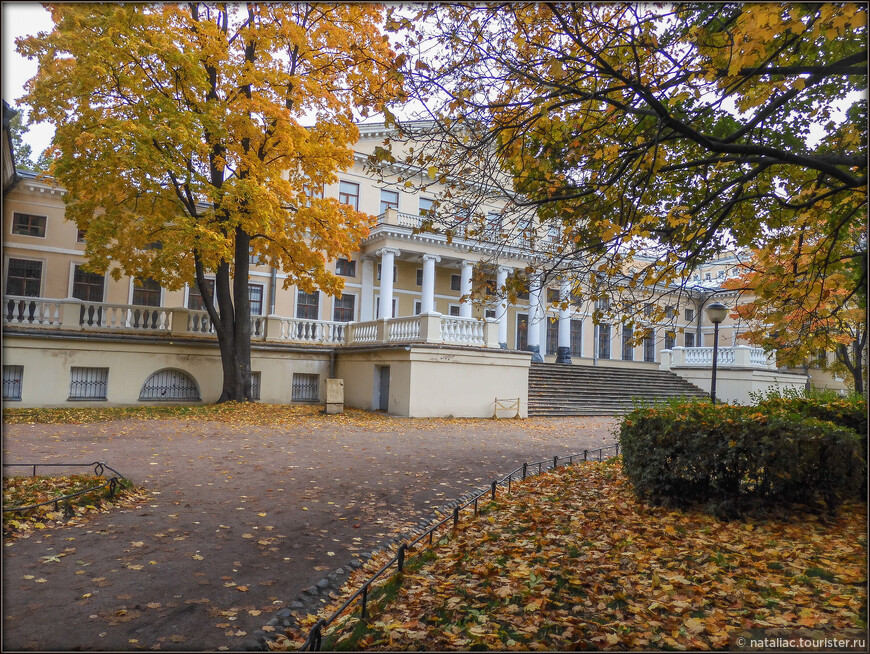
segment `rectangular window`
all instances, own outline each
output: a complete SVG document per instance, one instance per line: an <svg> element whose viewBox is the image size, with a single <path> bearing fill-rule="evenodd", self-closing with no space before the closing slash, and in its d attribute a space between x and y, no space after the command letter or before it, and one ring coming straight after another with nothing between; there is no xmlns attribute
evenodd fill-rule
<svg viewBox="0 0 870 654"><path fill-rule="evenodd" d="M344 181L340 181L339 188L339 203L348 204L356 210L358 210L359 194L359 184Z"/></svg>
<svg viewBox="0 0 870 654"><path fill-rule="evenodd" d="M695 332L685 332L684 339L685 347L690 348L695 347Z"/></svg>
<svg viewBox="0 0 870 654"><path fill-rule="evenodd" d="M320 387L320 378L318 374L313 374L293 373L292 384L291 400L295 402L317 402L320 398L319 385Z"/></svg>
<svg viewBox="0 0 870 654"><path fill-rule="evenodd" d="M596 301L596 309L600 312L604 312L609 310L609 299L600 299Z"/></svg>
<svg viewBox="0 0 870 654"><path fill-rule="evenodd" d="M648 318L652 316L653 312L653 304L649 303L646 303L643 308L644 316Z"/></svg>
<svg viewBox="0 0 870 654"><path fill-rule="evenodd" d="M556 354L558 346L558 331L559 319L556 317L548 316L546 332L546 354Z"/></svg>
<svg viewBox="0 0 870 654"><path fill-rule="evenodd" d="M672 319L676 317L676 311L675 307L671 305L667 305L665 308L665 315L667 319Z"/></svg>
<svg viewBox="0 0 870 654"><path fill-rule="evenodd" d="M201 311L205 310L205 305L197 283L193 282L189 287L187 308L191 310ZM209 297L213 298L214 294L214 279L206 279L206 283L208 290Z"/></svg>
<svg viewBox="0 0 870 654"><path fill-rule="evenodd" d="M624 325L622 332L622 360L633 361L634 359L634 347L631 342L633 338L633 326Z"/></svg>
<svg viewBox="0 0 870 654"><path fill-rule="evenodd" d="M3 365L3 375L2 400L21 400L23 373L23 366L19 365Z"/></svg>
<svg viewBox="0 0 870 654"><path fill-rule="evenodd" d="M81 229L77 229L77 234L76 241L79 243L85 243L86 235L86 231Z"/></svg>
<svg viewBox="0 0 870 654"><path fill-rule="evenodd" d="M556 304L560 303L560 293L559 289L554 289L548 288L546 294L548 304Z"/></svg>
<svg viewBox="0 0 870 654"><path fill-rule="evenodd" d="M377 266L377 273L376 277L379 282L381 280L382 270L382 264L378 263ZM397 281L397 266L393 266L393 282L396 283Z"/></svg>
<svg viewBox="0 0 870 654"><path fill-rule="evenodd" d="M655 362L655 331L651 330L643 339L644 361L647 362Z"/></svg>
<svg viewBox="0 0 870 654"><path fill-rule="evenodd" d="M342 258L336 259L335 272L338 275L349 277L356 277L356 261Z"/></svg>
<svg viewBox="0 0 870 654"><path fill-rule="evenodd" d="M254 316L259 316L263 315L263 308L264 286L260 284L254 284L248 283L248 289L250 305L250 313Z"/></svg>
<svg viewBox="0 0 870 654"><path fill-rule="evenodd" d="M611 324L599 324L598 359L610 359Z"/></svg>
<svg viewBox="0 0 870 654"><path fill-rule="evenodd" d="M528 314L517 313L516 348L518 350L526 350L528 345L528 331L529 327L528 322Z"/></svg>
<svg viewBox="0 0 870 654"><path fill-rule="evenodd" d="M422 307L422 302L419 300L415 300L414 303L414 315L418 315L421 313Z"/></svg>
<svg viewBox="0 0 870 654"><path fill-rule="evenodd" d="M41 288L42 265L42 261L35 261L9 258L8 262L6 292L7 295L30 297L39 297Z"/></svg>
<svg viewBox="0 0 870 654"><path fill-rule="evenodd" d="M451 279L450 286L451 290L456 291L461 291L461 275L451 275Z"/></svg>
<svg viewBox="0 0 870 654"><path fill-rule="evenodd" d="M460 305L453 304L449 304L449 314L447 315L459 317L460 315Z"/></svg>
<svg viewBox="0 0 870 654"><path fill-rule="evenodd" d="M105 400L107 396L107 388L108 368L72 367L70 373L70 385L69 400L84 399L98 399Z"/></svg>
<svg viewBox="0 0 870 654"><path fill-rule="evenodd" d="M44 237L47 217L44 216L13 212L12 234L40 237Z"/></svg>
<svg viewBox="0 0 870 654"><path fill-rule="evenodd" d="M319 292L307 293L299 289L297 296L296 317L302 319L310 319L315 320L319 319Z"/></svg>
<svg viewBox="0 0 870 654"><path fill-rule="evenodd" d="M81 266L75 266L74 273L72 296L78 299L89 302L102 302L104 295L104 288L105 280L104 276L96 273L85 272Z"/></svg>
<svg viewBox="0 0 870 654"><path fill-rule="evenodd" d="M381 189L380 205L380 209L379 213L383 214L390 208L398 210L399 206L399 193L396 191Z"/></svg>
<svg viewBox="0 0 870 654"><path fill-rule="evenodd" d="M134 284L132 300L132 304L142 306L160 306L160 300L161 288L159 283L152 279L148 278L143 280L135 279Z"/></svg>
<svg viewBox="0 0 870 654"><path fill-rule="evenodd" d="M490 239L498 239L502 230L502 215L497 212L490 212L486 214L485 232L485 236Z"/></svg>
<svg viewBox="0 0 870 654"><path fill-rule="evenodd" d="M435 203L433 199L429 198L421 197L419 200L419 212L421 216L434 216L434 211Z"/></svg>
<svg viewBox="0 0 870 654"><path fill-rule="evenodd" d="M667 330L665 334L664 343L664 349L672 350L675 345L675 341L676 335L674 331Z"/></svg>
<svg viewBox="0 0 870 654"><path fill-rule="evenodd" d="M355 295L343 295L339 297L334 298L333 316L333 321L338 322L351 322L354 320L355 300Z"/></svg>
<svg viewBox="0 0 870 654"><path fill-rule="evenodd" d="M690 321L694 320L694 309L688 308L687 307L684 311L684 317L686 321Z"/></svg>
<svg viewBox="0 0 870 654"><path fill-rule="evenodd" d="M251 371L251 400L260 400L261 378L261 372L257 371Z"/></svg>
<svg viewBox="0 0 870 654"><path fill-rule="evenodd" d="M423 274L423 270L424 269L420 268L416 270L416 285L418 286L422 286Z"/></svg>
<svg viewBox="0 0 870 654"><path fill-rule="evenodd" d="M497 313L495 309L486 309L485 312L485 318L490 319L496 319L497 317Z"/></svg>
<svg viewBox="0 0 870 654"><path fill-rule="evenodd" d="M571 341L571 357L581 358L582 354L582 320L572 320L571 321L570 333Z"/></svg>

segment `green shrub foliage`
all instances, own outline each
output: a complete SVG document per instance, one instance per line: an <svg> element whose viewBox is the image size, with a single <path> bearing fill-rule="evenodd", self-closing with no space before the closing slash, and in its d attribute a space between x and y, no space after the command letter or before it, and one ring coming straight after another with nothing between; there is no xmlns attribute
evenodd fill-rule
<svg viewBox="0 0 870 654"><path fill-rule="evenodd" d="M853 430L776 406L747 407L689 402L662 407L636 409L624 417L620 430L624 469L637 495L654 502L681 505L705 504L715 512L730 514L756 501L769 504L814 503L821 498L832 511L848 496L860 490L865 469L858 436Z"/></svg>

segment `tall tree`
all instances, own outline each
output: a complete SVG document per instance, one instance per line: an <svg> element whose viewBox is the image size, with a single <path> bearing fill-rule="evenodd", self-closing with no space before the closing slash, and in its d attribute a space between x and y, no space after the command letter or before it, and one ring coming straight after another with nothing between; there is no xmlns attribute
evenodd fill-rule
<svg viewBox="0 0 870 654"><path fill-rule="evenodd" d="M9 122L8 127L15 155L15 162L16 168L34 172L45 172L50 167L50 161L46 153L42 153L35 162L32 159L32 148L24 139L24 135L29 131L29 127L25 121L20 110L15 112Z"/></svg>
<svg viewBox="0 0 870 654"><path fill-rule="evenodd" d="M410 96L418 100L422 122L403 124L408 135L429 140L403 158L426 172L448 185L444 206L475 210L490 195L506 197L514 224L526 230L532 217L560 239L548 262L551 268L625 276L622 286L651 287L687 279L686 272L725 248L763 248L772 237L788 238L801 213L836 206L844 209L813 223L827 238L812 242L816 256L799 259L790 280L797 285L809 266L826 266L829 241L849 244L848 231L863 220L867 180L866 5L776 3L682 4L507 3L471 5L428 5L411 14L402 8L392 11L388 27L405 35L400 54ZM858 249L837 255L866 259L866 244L851 242ZM398 158L386 148L378 153L381 159ZM836 114L835 103L845 104L845 115ZM861 290L867 278L850 279Z"/></svg>
<svg viewBox="0 0 870 654"><path fill-rule="evenodd" d="M87 233L87 254L93 270L153 278L171 290L191 281L197 284L218 339L223 367L222 401L250 399L250 305L248 291L249 256L253 255L288 274L284 285L338 294L343 283L325 268L329 259L350 254L367 233L371 217L316 192L354 162L352 146L359 136L354 121L401 91L400 77L394 72L394 55L380 29L384 10L377 5L300 3L50 4L54 31L17 40L18 51L40 63L23 99L34 108L30 118L55 125L53 174L68 190L67 216ZM204 274L214 273L214 295Z"/></svg>

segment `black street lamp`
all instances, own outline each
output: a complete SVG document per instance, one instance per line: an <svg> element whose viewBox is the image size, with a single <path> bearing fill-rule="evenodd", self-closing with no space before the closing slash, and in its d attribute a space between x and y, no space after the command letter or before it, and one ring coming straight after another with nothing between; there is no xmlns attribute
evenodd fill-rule
<svg viewBox="0 0 870 654"><path fill-rule="evenodd" d="M714 337L712 367L711 392L710 396L712 404L716 404L716 379L718 352L718 333L719 325L726 318L728 310L726 306L719 302L715 302L706 307L707 318L714 324Z"/></svg>

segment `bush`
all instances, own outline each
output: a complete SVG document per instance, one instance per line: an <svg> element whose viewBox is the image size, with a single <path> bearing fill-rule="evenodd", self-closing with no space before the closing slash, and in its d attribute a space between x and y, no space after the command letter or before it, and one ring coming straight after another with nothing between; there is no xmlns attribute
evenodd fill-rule
<svg viewBox="0 0 870 654"><path fill-rule="evenodd" d="M856 494L861 487L864 467L858 437L852 430L777 407L749 407L693 402L654 408L637 409L625 416L620 428L624 470L638 496L655 502L683 505L707 504L708 508L730 514L757 500L765 504L812 503L821 498L832 511L850 494Z"/></svg>

